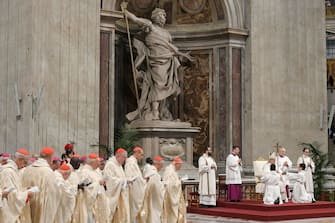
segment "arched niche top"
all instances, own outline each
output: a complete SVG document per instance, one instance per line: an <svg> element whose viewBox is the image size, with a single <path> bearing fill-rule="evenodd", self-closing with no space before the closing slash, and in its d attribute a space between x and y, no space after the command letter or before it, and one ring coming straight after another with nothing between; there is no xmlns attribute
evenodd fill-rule
<svg viewBox="0 0 335 223"><path fill-rule="evenodd" d="M225 13L227 17L227 24L229 28L245 29L245 16L244 11L245 5L245 1L241 0L219 0L217 1L221 1L224 6Z"/></svg>
<svg viewBox="0 0 335 223"><path fill-rule="evenodd" d="M245 26L244 10L245 6L244 7L245 1L243 0L203 0L208 2L208 6L211 13L215 18L206 23L221 23L227 28L241 29L243 30ZM181 8L185 8L185 5L182 4L183 0L163 0L159 1L155 0L127 0L132 1L139 3L143 2L143 4L149 4L151 1L153 5L150 7L155 7L157 6L163 8L163 6L169 6L171 9L176 11L175 5L178 4ZM102 0L102 10L119 11L120 9L120 4L123 0ZM176 22L175 16L170 16L172 21L170 26L179 26L178 22ZM149 17L150 12L145 12L148 14L147 17ZM134 5L134 3L130 3L129 6ZM193 26L196 24L189 24L189 26ZM144 12L137 12L142 13L142 17ZM186 24L182 24L183 26Z"/></svg>

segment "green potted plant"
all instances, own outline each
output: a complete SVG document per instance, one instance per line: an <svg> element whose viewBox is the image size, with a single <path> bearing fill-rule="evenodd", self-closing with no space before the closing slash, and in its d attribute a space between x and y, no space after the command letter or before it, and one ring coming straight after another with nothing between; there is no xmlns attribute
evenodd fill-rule
<svg viewBox="0 0 335 223"><path fill-rule="evenodd" d="M138 142L138 134L136 130L134 129L128 128L125 126L116 131L115 136L115 142L114 149L110 147L107 145L102 144L90 145L92 146L96 146L100 149L104 149L107 156L108 157L112 156L114 153L115 149L119 148L123 148L124 149L128 152L129 156L132 152L132 150L136 145L137 140Z"/></svg>

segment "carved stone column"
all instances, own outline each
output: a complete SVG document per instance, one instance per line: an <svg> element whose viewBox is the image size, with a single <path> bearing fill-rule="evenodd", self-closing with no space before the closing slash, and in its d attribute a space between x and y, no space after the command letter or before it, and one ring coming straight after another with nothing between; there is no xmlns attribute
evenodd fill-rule
<svg viewBox="0 0 335 223"><path fill-rule="evenodd" d="M99 122L99 144L113 149L114 143L114 115L115 111L114 107L115 101L115 96L114 92L115 86L115 52L116 34L116 30L115 21L124 17L122 15L120 12L112 11L107 11L101 10L100 45L100 98L99 111L100 115ZM99 152L101 156L106 156L106 150L101 146Z"/></svg>

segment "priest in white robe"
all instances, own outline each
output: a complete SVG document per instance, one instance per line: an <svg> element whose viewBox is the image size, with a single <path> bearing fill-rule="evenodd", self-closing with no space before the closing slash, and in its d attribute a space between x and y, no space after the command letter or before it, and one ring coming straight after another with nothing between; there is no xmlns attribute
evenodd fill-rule
<svg viewBox="0 0 335 223"><path fill-rule="evenodd" d="M124 164L127 157L127 153L124 149L120 148L115 152L115 156L111 157L106 163L104 170L104 175L106 179L107 195L109 199L110 206L110 216L112 223L130 223L129 200L128 189L128 185L132 183L132 179L127 179L126 175L122 166Z"/></svg>
<svg viewBox="0 0 335 223"><path fill-rule="evenodd" d="M289 181L287 177L288 170L292 167L292 163L290 159L286 155L286 150L285 148L281 148L280 147L278 156L276 158L276 164L277 170L281 175L281 181L280 185L281 187L281 198L283 201L284 202L288 202L289 192L289 187L288 189L289 183Z"/></svg>
<svg viewBox="0 0 335 223"><path fill-rule="evenodd" d="M279 187L280 179L280 174L276 172L276 168L275 164L271 164L269 167L269 170L265 172L265 174L261 179L261 183L262 181L265 185L265 191L263 199L264 204L270 205L275 204L282 204L281 196L280 191L280 185Z"/></svg>
<svg viewBox="0 0 335 223"><path fill-rule="evenodd" d="M310 194L308 194L305 188L305 169L306 167L304 163L300 163L298 167L298 172L294 177L295 181L296 181L293 188L292 201L294 203L310 203L312 202L312 198Z"/></svg>
<svg viewBox="0 0 335 223"><path fill-rule="evenodd" d="M74 209L75 205L75 201L77 189L77 187L73 185L68 180L71 174L71 168L65 161L55 172L57 185L59 186L60 190L60 203L57 209L56 218L54 223L69 223L73 214Z"/></svg>
<svg viewBox="0 0 335 223"><path fill-rule="evenodd" d="M81 208L82 200L84 199L83 186L79 189L80 180L79 171L80 163L81 165L80 155L76 154L71 158L70 163L71 168L72 166L72 171L70 176L68 180L71 184L71 185L77 189L76 194L76 198L74 211L70 222L73 223L79 223L80 217L79 217L81 212L83 211Z"/></svg>
<svg viewBox="0 0 335 223"><path fill-rule="evenodd" d="M3 204L1 209L0 207L0 223L15 223L24 220L22 216L24 208L26 204L26 200L32 197L34 192L22 187L21 178L19 174L19 170L25 167L28 161L29 157L29 152L24 149L19 149L14 155L12 160L8 160L7 164L3 165L0 171L0 189L7 192L6 198L2 200Z"/></svg>
<svg viewBox="0 0 335 223"><path fill-rule="evenodd" d="M310 151L308 148L304 148L303 151L303 155L298 158L297 163L298 167L301 163L304 163L306 167L305 172L305 176L306 180L305 184L307 193L311 196L313 201L315 201L314 194L314 188L313 175L315 171L315 164L310 156Z"/></svg>
<svg viewBox="0 0 335 223"><path fill-rule="evenodd" d="M177 156L170 165L166 167L163 177L163 181L166 186L166 190L164 200L163 206L162 223L186 223L186 206L182 190L182 183L177 173L177 171L181 169L182 164L182 160Z"/></svg>
<svg viewBox="0 0 335 223"><path fill-rule="evenodd" d="M78 204L80 211L75 213L73 217L73 221L77 221L79 223L91 223L100 222L105 223L109 221L109 208L107 204L99 202L99 196L106 196L104 188L105 182L99 175L96 170L99 166L99 158L97 154L89 154L85 165L81 169L79 173L79 186L80 184L81 195L78 201Z"/></svg>
<svg viewBox="0 0 335 223"><path fill-rule="evenodd" d="M132 155L126 160L125 165L125 173L128 179L134 179L134 181L129 187L129 196L130 218L130 222L134 222L138 216L143 203L145 188L146 183L142 175L142 173L139 167L138 162L139 162L143 159L144 155L143 149L139 147L135 147L133 150L133 155Z"/></svg>
<svg viewBox="0 0 335 223"><path fill-rule="evenodd" d="M232 202L239 202L242 198L242 181L241 177L242 165L241 159L239 158L240 148L237 146L233 146L232 153L227 156L226 163L226 183L228 186L228 192L227 199Z"/></svg>
<svg viewBox="0 0 335 223"><path fill-rule="evenodd" d="M163 166L163 157L158 156L153 159L153 165L147 169L144 176L147 180L147 184L146 186L143 205L140 214L139 219L136 223L161 223L161 219L165 190L164 185L162 181L161 177L159 173Z"/></svg>
<svg viewBox="0 0 335 223"><path fill-rule="evenodd" d="M105 160L103 158L99 157L99 166L96 170L96 172L99 178L102 180L103 184L102 183L100 187L100 191L98 194L97 200L95 204L95 212L100 214L98 214L96 216L96 222L99 223L110 222L110 213L109 200L107 196L106 189L106 178L104 177L103 170L105 164Z"/></svg>
<svg viewBox="0 0 335 223"><path fill-rule="evenodd" d="M209 146L203 154L199 159L198 161L199 171L199 185L200 205L204 206L205 207L212 207L216 206L216 174L217 166L215 161L212 157L212 150Z"/></svg>
<svg viewBox="0 0 335 223"><path fill-rule="evenodd" d="M54 153L53 149L49 147L44 147L40 154L40 158L31 165L27 167L23 175L22 182L23 187L32 187L37 186L40 190L40 192L36 194L28 201L28 205L26 205L24 212L25 221L35 223L49 222L51 223L55 221L56 214L57 210L60 200L60 190L56 183L55 174L50 167Z"/></svg>

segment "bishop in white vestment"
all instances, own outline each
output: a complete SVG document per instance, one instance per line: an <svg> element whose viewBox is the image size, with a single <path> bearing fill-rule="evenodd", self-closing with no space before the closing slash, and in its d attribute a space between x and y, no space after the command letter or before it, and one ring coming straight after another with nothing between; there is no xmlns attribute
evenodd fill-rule
<svg viewBox="0 0 335 223"><path fill-rule="evenodd" d="M23 212L23 208L26 206L26 201L29 197L33 196L33 192L30 191L22 187L21 178L19 174L19 169L24 168L28 160L29 152L23 149L19 149L15 154L13 160L8 159L7 164L3 165L0 171L0 190L6 191L8 194L5 199L1 199L3 203L0 209L0 223L13 223L20 222L20 220L24 220L22 216Z"/></svg>
<svg viewBox="0 0 335 223"><path fill-rule="evenodd" d="M128 189L128 185L132 183L132 180L128 180L122 166L127 158L127 153L124 149L120 148L116 151L115 156L110 158L106 163L104 170L104 177L106 177L107 197L108 195L110 206L110 217L112 223L130 223L129 198Z"/></svg>
<svg viewBox="0 0 335 223"><path fill-rule="evenodd" d="M25 207L24 214L25 222L40 223L48 222L52 223L55 221L57 209L60 202L60 190L58 186L55 178L55 174L50 167L54 153L53 149L49 147L44 147L40 154L40 158L31 165L26 168L23 175L22 179L22 183L23 187L32 187L37 186L40 190L40 192L36 194L26 202L28 203Z"/></svg>
<svg viewBox="0 0 335 223"><path fill-rule="evenodd" d="M147 169L145 177L148 181L146 186L143 205L140 214L138 223L161 223L161 215L162 213L165 190L160 174L158 172L162 169L163 163L163 158L159 156L154 158L154 165Z"/></svg>
<svg viewBox="0 0 335 223"><path fill-rule="evenodd" d="M186 223L186 206L182 190L182 183L176 171L180 170L182 164L182 160L178 157L176 157L173 162L173 163L166 167L163 178L163 180L166 185L166 190L164 199L162 219L162 223Z"/></svg>
<svg viewBox="0 0 335 223"><path fill-rule="evenodd" d="M139 147L135 147L133 150L133 155L129 157L126 161L125 166L125 173L128 179L134 179L133 183L129 186L129 196L130 218L130 222L134 222L138 216L143 203L145 188L146 183L144 179L141 171L139 167L138 162L142 160L144 156L144 154L143 149Z"/></svg>

